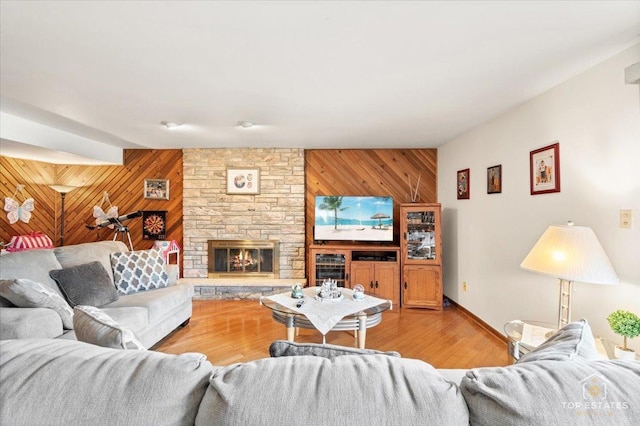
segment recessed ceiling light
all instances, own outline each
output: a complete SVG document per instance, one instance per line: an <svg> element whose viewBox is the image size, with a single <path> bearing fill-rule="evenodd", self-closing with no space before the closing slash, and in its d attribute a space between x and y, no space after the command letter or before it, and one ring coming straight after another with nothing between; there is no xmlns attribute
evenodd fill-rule
<svg viewBox="0 0 640 426"><path fill-rule="evenodd" d="M181 126L181 124L173 122L163 121L160 123L165 126L168 129L174 129L180 126Z"/></svg>
<svg viewBox="0 0 640 426"><path fill-rule="evenodd" d="M240 121L236 124L238 124L238 126L245 128L249 128L254 126L254 123L253 123L249 121Z"/></svg>

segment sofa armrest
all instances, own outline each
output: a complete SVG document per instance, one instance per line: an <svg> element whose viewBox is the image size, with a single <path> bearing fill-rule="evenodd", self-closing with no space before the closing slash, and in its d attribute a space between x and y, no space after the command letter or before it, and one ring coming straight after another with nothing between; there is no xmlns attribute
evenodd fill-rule
<svg viewBox="0 0 640 426"><path fill-rule="evenodd" d="M62 318L52 309L42 308L0 307L0 340L30 338L54 338L63 334Z"/></svg>

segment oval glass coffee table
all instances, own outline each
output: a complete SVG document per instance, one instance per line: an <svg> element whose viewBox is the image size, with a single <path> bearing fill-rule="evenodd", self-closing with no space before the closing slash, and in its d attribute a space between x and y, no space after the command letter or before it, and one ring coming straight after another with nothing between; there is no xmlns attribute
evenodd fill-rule
<svg viewBox="0 0 640 426"><path fill-rule="evenodd" d="M330 331L355 331L358 342L358 347L364 350L366 338L366 330L377 325L381 322L383 312L392 308L391 301L379 299L381 303L371 307L366 308L360 311L346 315L331 327ZM272 317L275 321L285 325L288 340L293 342L296 328L314 329L320 331L323 337L323 343L326 343L326 334L319 330L305 314L302 308L296 311L281 304L265 296L260 299L260 303L268 308L272 311ZM305 297L305 305L310 303L309 297ZM334 302L316 302L320 304L331 304Z"/></svg>

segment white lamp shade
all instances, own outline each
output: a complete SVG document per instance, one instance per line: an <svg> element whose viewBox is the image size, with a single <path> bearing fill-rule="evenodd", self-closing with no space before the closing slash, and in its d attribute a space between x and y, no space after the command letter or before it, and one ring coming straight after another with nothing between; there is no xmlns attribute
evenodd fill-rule
<svg viewBox="0 0 640 426"><path fill-rule="evenodd" d="M544 233L520 265L524 269L552 276L564 280L598 284L616 284L619 280L609 260L593 230L589 227L566 225L568 226L550 226Z"/></svg>
<svg viewBox="0 0 640 426"><path fill-rule="evenodd" d="M60 185L49 185L49 187L60 193L65 194L77 188L76 186Z"/></svg>

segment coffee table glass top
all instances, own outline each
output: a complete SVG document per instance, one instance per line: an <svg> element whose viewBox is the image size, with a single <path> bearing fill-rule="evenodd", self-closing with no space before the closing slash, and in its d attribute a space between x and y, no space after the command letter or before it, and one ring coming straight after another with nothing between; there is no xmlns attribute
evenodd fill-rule
<svg viewBox="0 0 640 426"><path fill-rule="evenodd" d="M325 335L331 331L340 331L357 330L358 348L365 348L366 330L377 325L381 322L383 312L392 308L391 301L367 295L361 300L354 300L352 290L343 288L340 300L316 300L317 287L303 288L304 297L299 299L291 297L291 292L261 297L260 303L271 310L273 319L285 325L287 332L287 340L294 341L294 329L301 328L317 329L322 335L323 343L326 343ZM305 302L298 307L300 301Z"/></svg>
<svg viewBox="0 0 640 426"><path fill-rule="evenodd" d="M351 303L362 303L360 302L354 302L352 297L353 291L347 288L342 288L343 300L338 302L328 301L321 301L315 300L316 287L309 287L304 289L304 298L300 299L288 298L284 300L290 301L292 306L288 307L269 298L269 296L264 296L260 299L260 303L272 310L286 314L299 315L305 315L304 305L313 304L319 307L325 306L327 309L333 308L332 304L340 304L347 301ZM387 300L379 299L380 303L374 306L364 303L362 305L370 305L365 308L356 312L343 316L346 317L355 317L363 314L369 316L383 312L392 308L391 301ZM292 307L300 301L305 301L301 308L295 309ZM372 300L373 296L364 296ZM283 293L283 295L291 293Z"/></svg>
<svg viewBox="0 0 640 426"><path fill-rule="evenodd" d="M296 318L306 318L324 335L340 322L355 318L379 317L383 311L392 308L391 302L387 300L368 295L364 296L363 300L357 301L353 300L353 290L346 288L341 288L342 294L341 300L337 301L316 300L317 287L303 288L304 297L300 299L292 298L290 292L261 297L261 303L271 309L274 314L286 315ZM301 306L297 306L299 301L305 301Z"/></svg>
<svg viewBox="0 0 640 426"><path fill-rule="evenodd" d="M272 300L263 297L261 300L261 304L272 310L285 314L298 315L304 315L304 313L293 310L278 303ZM353 314L347 315L344 317L356 317L363 314L369 316L380 313L390 309L392 305L390 301L386 301L382 303L382 304L367 308L363 310ZM305 303L308 303L308 298L309 297L305 298ZM334 303L334 302L320 302L318 303ZM336 304L341 302L335 302Z"/></svg>

